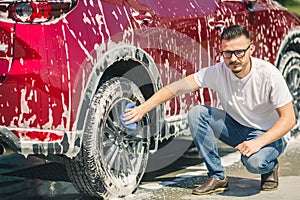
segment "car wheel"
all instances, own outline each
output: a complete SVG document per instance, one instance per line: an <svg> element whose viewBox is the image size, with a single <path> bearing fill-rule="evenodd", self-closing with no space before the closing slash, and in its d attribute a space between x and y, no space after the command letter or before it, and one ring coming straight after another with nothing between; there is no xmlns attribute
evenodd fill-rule
<svg viewBox="0 0 300 200"><path fill-rule="evenodd" d="M131 130L124 127L120 122L120 116L125 107L128 103L136 103L137 105L144 101L143 95L137 86L132 82L125 78L117 77L106 81L97 91L93 98L87 114L85 129L83 137L83 142L81 152L73 159L66 161L66 167L70 177L76 188L80 191L92 196L102 197L117 196L125 196L132 193L136 188L140 181L145 171L148 159L149 151L149 127L139 122L136 130Z"/></svg>
<svg viewBox="0 0 300 200"><path fill-rule="evenodd" d="M280 66L282 73L286 81L291 93L293 97L293 103L296 119L296 125L292 131L291 130L292 135L293 135L298 133L300 129L300 96L300 55L298 52L294 51L288 51L288 52L284 54L281 61L279 66Z"/></svg>

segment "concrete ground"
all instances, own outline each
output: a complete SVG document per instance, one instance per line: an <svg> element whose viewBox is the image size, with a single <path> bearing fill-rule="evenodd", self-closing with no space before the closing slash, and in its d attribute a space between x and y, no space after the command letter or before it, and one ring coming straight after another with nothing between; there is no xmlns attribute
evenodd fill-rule
<svg viewBox="0 0 300 200"><path fill-rule="evenodd" d="M207 200L222 199L226 200L239 199L286 200L300 200L300 138L291 140L285 152L279 157L279 189L275 191L260 191L260 175L248 173L239 160L240 156L238 152L231 153L222 157L222 162L225 167L229 180L229 190L223 193L199 196L191 194L193 188L203 183L207 178L206 174L207 172L205 167L202 163L187 167L173 173L165 174L159 177L156 177L156 182L142 182L137 191L137 192L125 198L127 200L135 199L152 200L190 200L203 199ZM226 150L227 146L219 147Z"/></svg>
<svg viewBox="0 0 300 200"><path fill-rule="evenodd" d="M229 200L235 199L282 200L300 200L300 136L290 142L286 150L279 159L280 164L279 175L279 189L275 191L264 192L260 191L260 175L253 175L246 171L240 161L240 154L231 148L221 143L219 147L222 158L222 163L225 167L229 180L229 190L221 194L215 194L199 196L191 194L193 188L205 182L207 178L207 171L196 150L191 149L171 165L155 172L146 174L135 193L123 198L111 198L111 200L193 200L203 199L208 200L220 199ZM41 160L33 157L26 159L15 154L13 154L5 158L0 158L0 200L7 200L31 199L56 200L92 200L77 192L65 175L65 171L52 163L44 166ZM26 178L31 177L32 173L26 169L31 166L35 166L35 173L39 172L39 178ZM60 177L52 176L53 181L44 180L44 175L54 174ZM12 176L2 176L1 174L11 172L16 173ZM19 178L18 174L25 178ZM167 155L173 151L168 151ZM22 171L18 171L21 167ZM180 143L181 147L184 144Z"/></svg>

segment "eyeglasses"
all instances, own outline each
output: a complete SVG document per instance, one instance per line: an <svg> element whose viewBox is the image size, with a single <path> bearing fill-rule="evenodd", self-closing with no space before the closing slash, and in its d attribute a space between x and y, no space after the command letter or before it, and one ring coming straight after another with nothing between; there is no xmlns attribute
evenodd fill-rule
<svg viewBox="0 0 300 200"><path fill-rule="evenodd" d="M232 56L233 53L237 58L241 58L245 56L245 52L250 48L251 44L251 42L248 47L245 49L236 50L232 51L221 51L222 54L225 59L230 59Z"/></svg>

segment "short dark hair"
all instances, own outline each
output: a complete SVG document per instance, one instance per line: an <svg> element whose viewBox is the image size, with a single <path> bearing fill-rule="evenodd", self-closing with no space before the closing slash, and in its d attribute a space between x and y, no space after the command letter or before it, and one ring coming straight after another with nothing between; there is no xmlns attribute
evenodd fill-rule
<svg viewBox="0 0 300 200"><path fill-rule="evenodd" d="M237 25L233 25L231 26L230 26L223 30L222 34L221 35L220 41L222 42L222 40L230 40L234 39L243 35L248 39L250 40L250 35L248 31L244 26Z"/></svg>

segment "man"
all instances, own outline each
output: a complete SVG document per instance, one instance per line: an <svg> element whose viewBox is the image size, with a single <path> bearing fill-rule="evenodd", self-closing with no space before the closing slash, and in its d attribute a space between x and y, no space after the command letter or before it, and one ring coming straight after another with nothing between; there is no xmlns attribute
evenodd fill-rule
<svg viewBox="0 0 300 200"><path fill-rule="evenodd" d="M255 49L250 39L249 33L246 28L237 25L226 28L221 35L221 51L224 61L202 69L198 72L162 88L143 104L132 109L127 109L123 119L129 124L138 121L148 112L156 106L165 102L177 95L199 89L200 87L212 89L216 91L220 100L223 110L201 105L194 106L190 111L188 115L188 119L190 130L199 153L203 158L208 170L208 181L202 185L193 190L193 194L201 195L217 192L222 192L228 189L228 180L225 174L217 149L216 137L225 143L237 149L241 154L241 160L248 171L252 173L261 174L261 190L273 190L278 188L278 157L284 150L286 146L286 142L283 137L295 124L295 118L292 103L292 97L284 80L280 72L271 64L260 59L251 57Z"/></svg>

